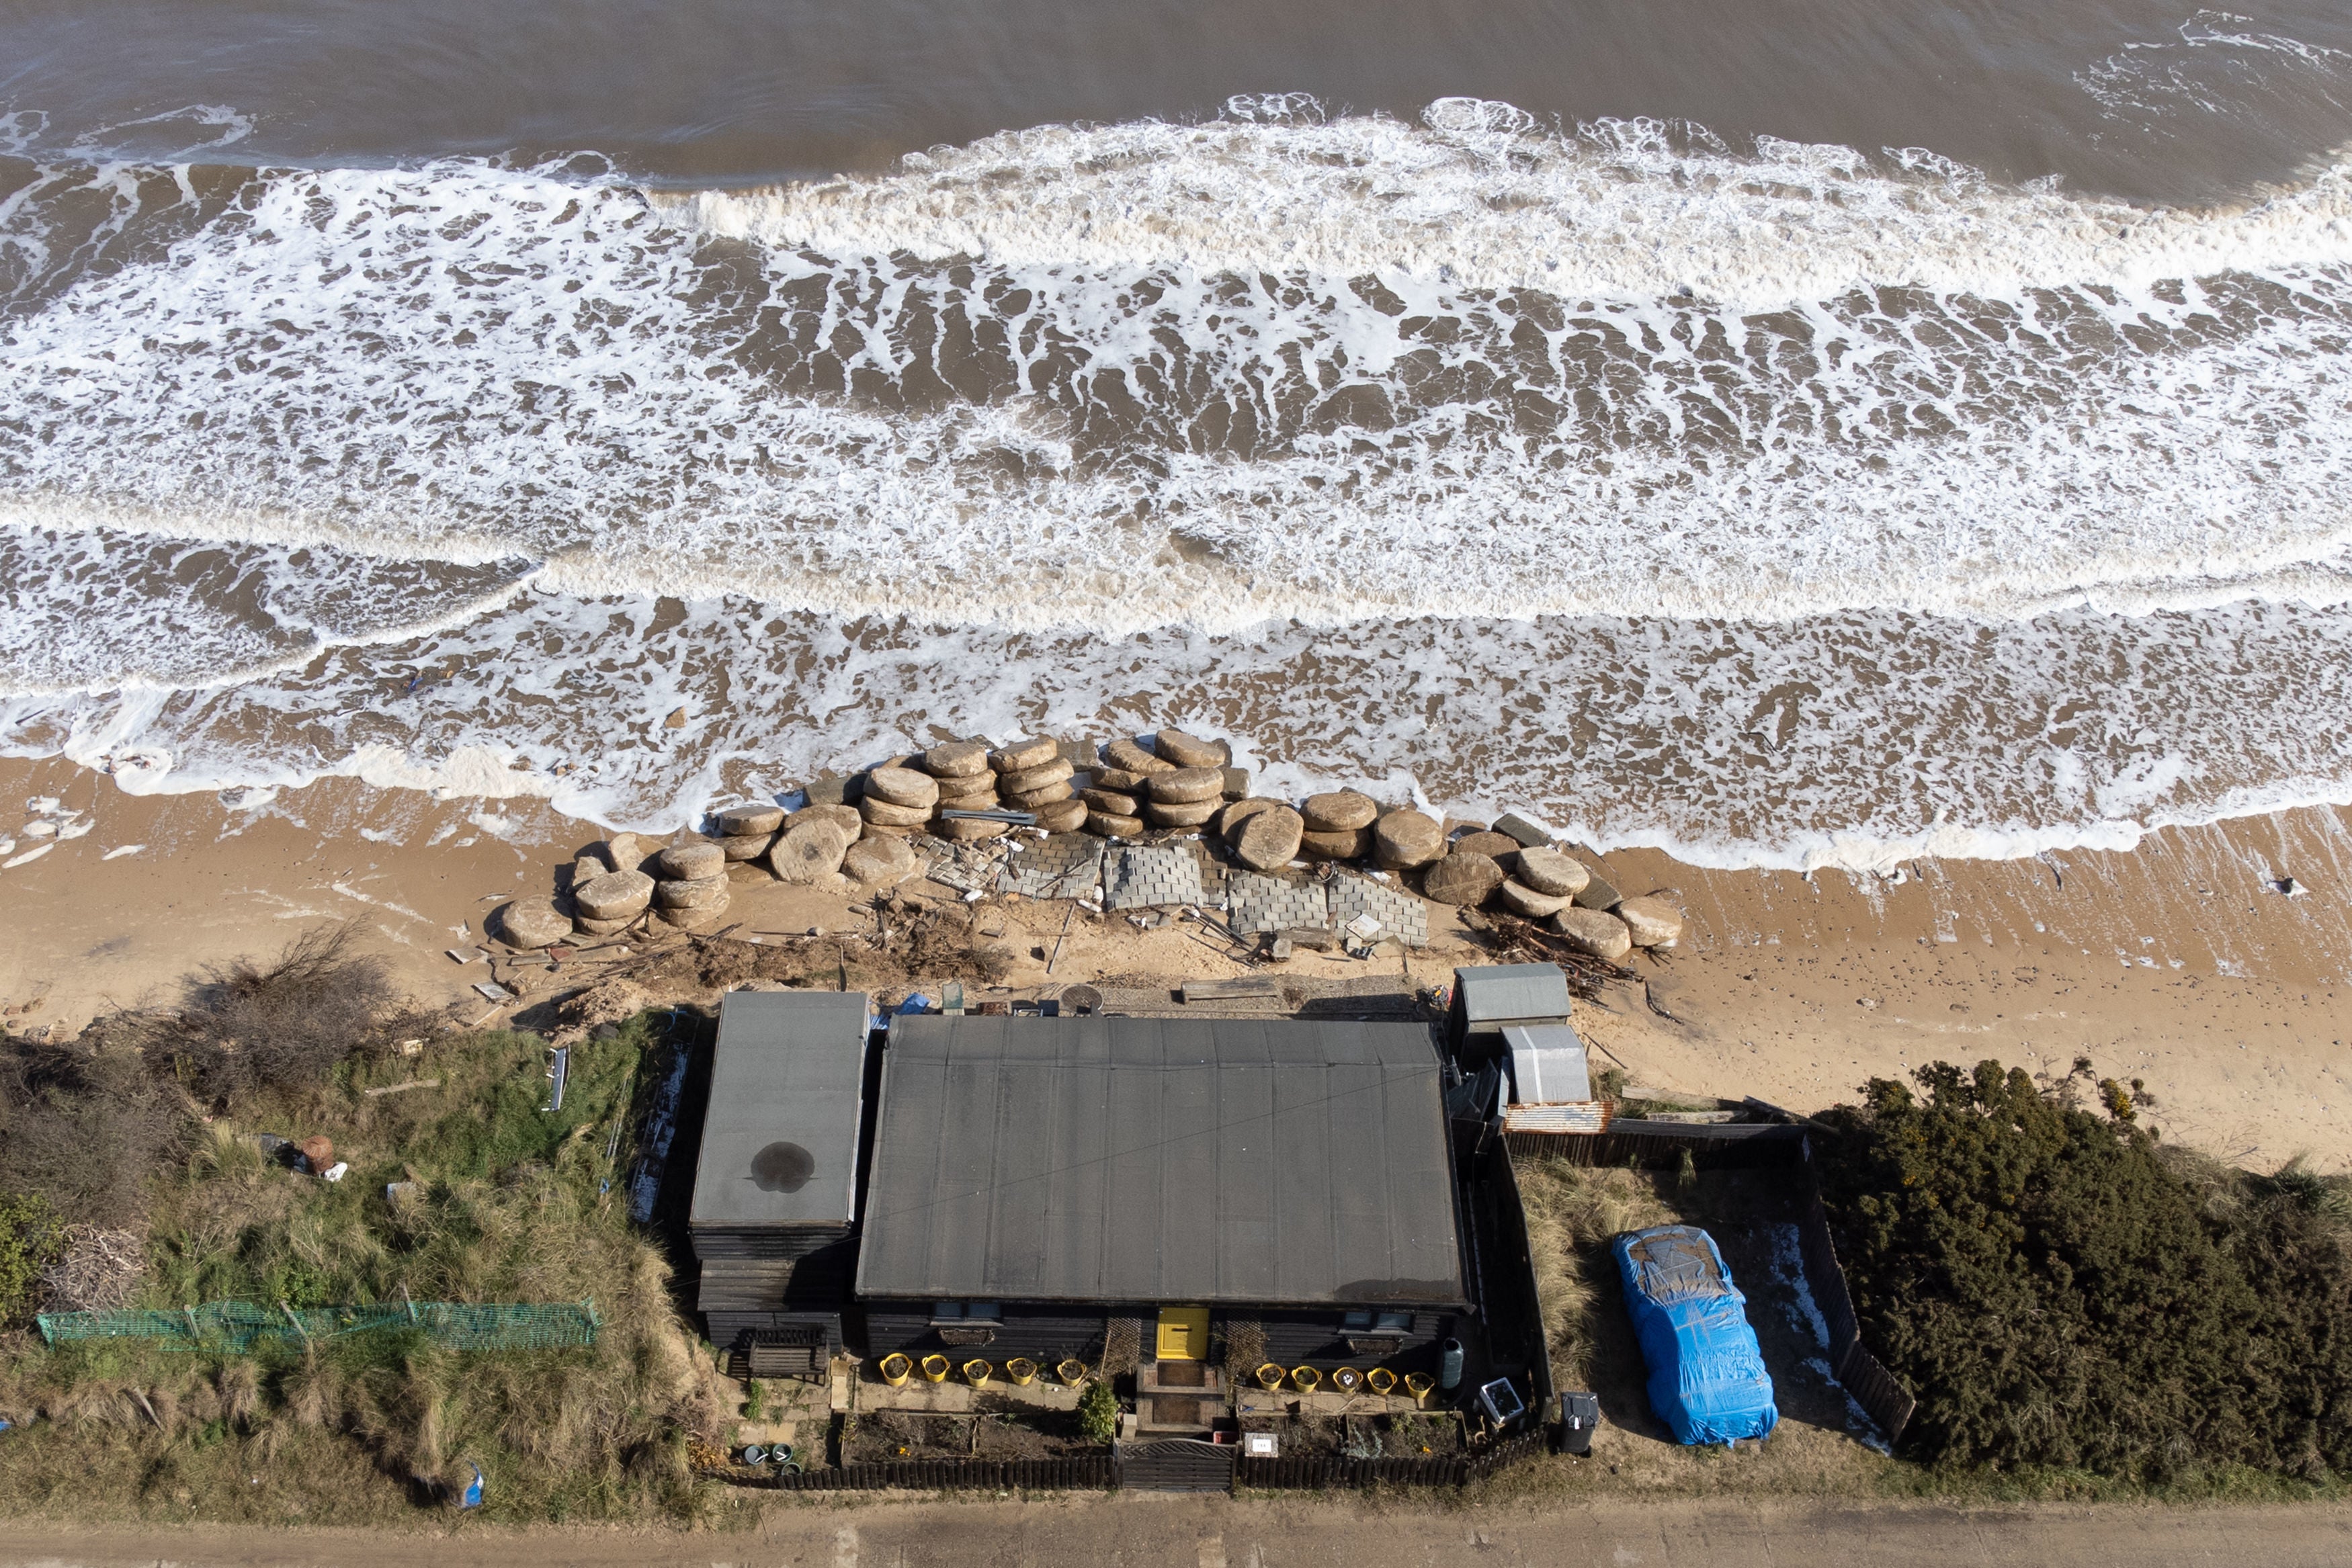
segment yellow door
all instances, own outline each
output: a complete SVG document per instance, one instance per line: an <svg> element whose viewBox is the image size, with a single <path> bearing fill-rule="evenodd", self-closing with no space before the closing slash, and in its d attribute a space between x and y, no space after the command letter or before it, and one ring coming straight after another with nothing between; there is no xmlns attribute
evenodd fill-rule
<svg viewBox="0 0 2352 1568"><path fill-rule="evenodd" d="M1161 1360L1198 1361L1204 1358L1207 1351L1210 1312L1205 1308L1172 1307L1162 1309L1159 1316L1156 1341L1156 1357Z"/></svg>

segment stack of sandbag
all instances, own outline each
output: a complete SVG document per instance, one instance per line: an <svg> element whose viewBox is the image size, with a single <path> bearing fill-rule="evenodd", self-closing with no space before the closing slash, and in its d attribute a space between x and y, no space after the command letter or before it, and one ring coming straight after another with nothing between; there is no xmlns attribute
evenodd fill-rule
<svg viewBox="0 0 2352 1568"><path fill-rule="evenodd" d="M812 804L783 817L769 854L771 868L781 882L803 885L826 885L843 869L847 852L863 838L866 825L858 809L840 804ZM889 841L910 863L914 853L896 839Z"/></svg>
<svg viewBox="0 0 2352 1568"><path fill-rule="evenodd" d="M641 869L652 850L635 833L618 833L572 864L570 897L576 924L583 933L598 936L614 935L639 920L652 904L656 882Z"/></svg>
<svg viewBox="0 0 2352 1568"><path fill-rule="evenodd" d="M992 764L990 745L984 741L973 739L945 743L932 747L917 759L917 766L937 781L937 799L933 815L935 823L953 821L937 818L939 810L992 810L1003 809L998 791L998 775Z"/></svg>
<svg viewBox="0 0 2352 1568"><path fill-rule="evenodd" d="M729 863L756 862L768 855L786 815L782 809L768 803L732 807L717 813L719 834L716 840Z"/></svg>
<svg viewBox="0 0 2352 1568"><path fill-rule="evenodd" d="M705 841L673 844L663 849L652 859L656 877L652 898L657 919L676 928L691 931L707 928L727 911L730 900L726 855L719 844Z"/></svg>
<svg viewBox="0 0 2352 1568"><path fill-rule="evenodd" d="M1137 837L1150 830L1209 827L1230 802L1247 797L1247 774L1231 767L1231 746L1223 740L1205 740L1173 728L1159 731L1147 744L1131 738L1114 741L1101 750L1101 760L1082 797L1085 830L1107 837Z"/></svg>
<svg viewBox="0 0 2352 1568"><path fill-rule="evenodd" d="M910 758L871 768L862 778L862 794L857 807L865 827L880 836L905 837L930 823L939 804L940 792L938 779L906 765Z"/></svg>
<svg viewBox="0 0 2352 1568"><path fill-rule="evenodd" d="M1033 813L1040 826L1050 831L1069 831L1084 821L1084 807L1076 800L1075 765L1051 738L1034 737L1008 743L988 756L1003 809ZM991 836L980 830L1003 825L975 822L947 825L969 830L961 834L941 830L941 836L952 839Z"/></svg>

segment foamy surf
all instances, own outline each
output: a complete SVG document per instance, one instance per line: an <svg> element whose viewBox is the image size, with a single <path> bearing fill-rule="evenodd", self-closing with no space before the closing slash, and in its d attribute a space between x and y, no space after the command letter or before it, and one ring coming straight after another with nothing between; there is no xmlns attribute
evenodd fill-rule
<svg viewBox="0 0 2352 1568"><path fill-rule="evenodd" d="M1766 139L1738 152L1699 127L1654 120L1608 120L1555 129L1507 104L1456 98L1432 104L1418 125L1381 117L1326 120L1318 104L1285 98L1236 99L1223 121L1034 128L908 157L896 176L812 182L761 191L654 194L656 208L693 229L835 256L902 256L1020 268L1407 277L1483 289L1530 288L1602 300L1659 298L1685 290L1734 310L1765 310L1885 286L1992 296L2060 284L2138 292L2153 281L2352 261L2352 170L2333 164L2303 186L2228 211L2163 211L2068 195L2049 183L2006 187L1923 149L1858 150Z"/></svg>
<svg viewBox="0 0 2352 1568"><path fill-rule="evenodd" d="M1240 736L1272 786L1357 783L1468 810L1531 809L1596 844L1657 843L1704 863L1884 866L1913 853L2016 855L2345 792L2352 751L2329 682L2352 661L2352 289L2344 170L2232 213L2149 213L1994 183L1917 153L1722 144L1689 127L1542 128L1496 105L1442 102L1421 123L1339 120L1291 100L1245 103L1215 125L1045 129L929 153L889 178L676 198L560 172L485 166L269 172L42 162L0 207L0 563L20 590L0 608L0 746L109 767L129 788L269 790L335 774L447 794L544 795L567 812L651 827L691 819L704 801L954 734L1051 727L1101 735L1185 719Z"/></svg>

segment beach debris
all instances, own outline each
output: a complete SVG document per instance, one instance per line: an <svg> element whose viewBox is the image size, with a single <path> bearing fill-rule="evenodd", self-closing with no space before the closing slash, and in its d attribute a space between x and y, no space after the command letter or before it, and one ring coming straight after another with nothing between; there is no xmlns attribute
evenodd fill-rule
<svg viewBox="0 0 2352 1568"><path fill-rule="evenodd" d="M0 870L13 869L35 861L50 852L56 846L54 841L41 843L23 853L15 855L4 862L0 862Z"/></svg>
<svg viewBox="0 0 2352 1568"><path fill-rule="evenodd" d="M1553 928L1571 948L1614 965L1628 956L1634 943L1627 923L1606 911L1575 905L1559 911L1553 918Z"/></svg>
<svg viewBox="0 0 2352 1568"><path fill-rule="evenodd" d="M350 1168L347 1163L336 1162L318 1173L321 1180L330 1183L339 1183L348 1173Z"/></svg>
<svg viewBox="0 0 2352 1568"><path fill-rule="evenodd" d="M298 1156L297 1169L310 1174L322 1173L334 1160L334 1146L330 1139L322 1134L313 1134L296 1142L294 1146Z"/></svg>
<svg viewBox="0 0 2352 1568"><path fill-rule="evenodd" d="M472 988L487 999L499 1004L516 999L515 993L497 982L475 982Z"/></svg>
<svg viewBox="0 0 2352 1568"><path fill-rule="evenodd" d="M453 962L462 966L478 961L482 956L478 953L465 953L454 948L444 950Z"/></svg>
<svg viewBox="0 0 2352 1568"><path fill-rule="evenodd" d="M2273 888L2280 894L2290 898L2304 896L2308 893L2307 887L2292 875L2282 874L2275 877L2272 883Z"/></svg>

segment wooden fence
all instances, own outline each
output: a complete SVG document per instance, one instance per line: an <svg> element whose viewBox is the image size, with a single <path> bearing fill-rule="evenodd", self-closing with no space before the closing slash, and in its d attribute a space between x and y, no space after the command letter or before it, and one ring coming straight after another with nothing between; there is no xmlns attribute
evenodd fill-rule
<svg viewBox="0 0 2352 1568"><path fill-rule="evenodd" d="M1411 1486L1463 1486L1549 1448L1549 1435L1542 1429L1517 1433L1471 1453L1359 1459L1328 1455L1286 1456L1271 1458L1242 1458L1235 1467L1235 1489L1304 1490L1368 1489L1381 1484Z"/></svg>
<svg viewBox="0 0 2352 1568"><path fill-rule="evenodd" d="M765 1475L721 1473L719 1478L732 1484L793 1491L824 1491L895 1489L922 1490L1108 1490L1117 1485L1117 1467L1109 1452L1058 1458L1007 1460L964 1458L894 1460Z"/></svg>
<svg viewBox="0 0 2352 1568"><path fill-rule="evenodd" d="M1600 1167L1634 1166L1646 1168L1676 1166L1686 1153L1698 1169L1747 1168L1784 1166L1797 1160L1804 1129L1786 1124L1681 1124L1618 1120L1600 1134L1506 1132L1503 1142L1513 1156L1555 1158L1577 1166Z"/></svg>
<svg viewBox="0 0 2352 1568"><path fill-rule="evenodd" d="M792 1491L1111 1490L1119 1484L1118 1461L1106 1452L1063 1458L1012 1460L969 1458L914 1459L858 1464L796 1472L712 1471L715 1478L732 1485ZM1462 1486L1548 1449L1549 1435L1539 1429L1519 1433L1465 1454L1353 1459L1337 1456L1309 1455L1236 1461L1234 1485L1262 1490L1328 1490L1378 1486Z"/></svg>

